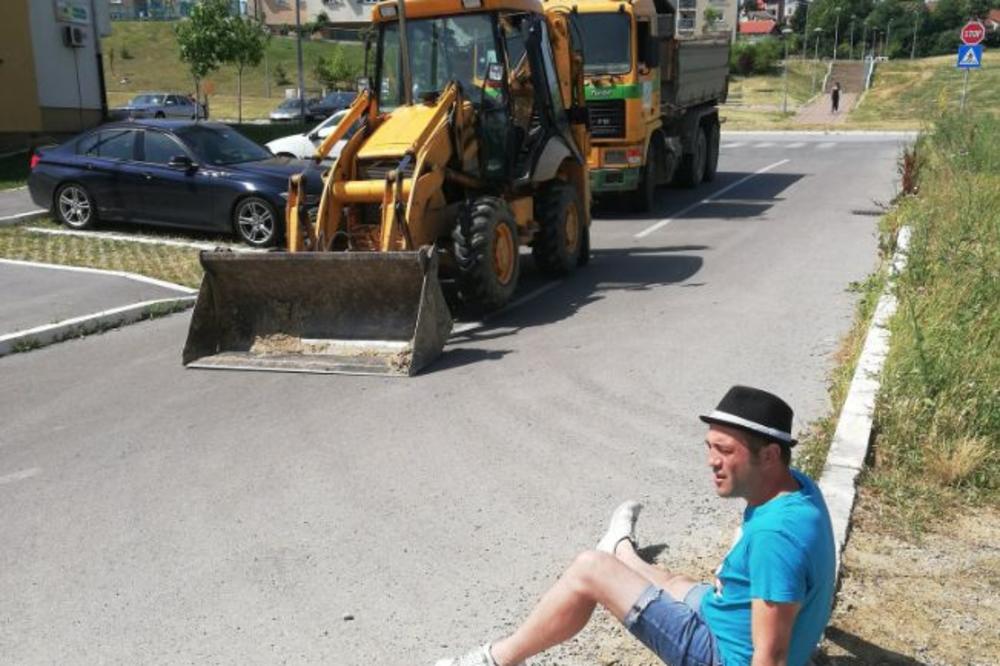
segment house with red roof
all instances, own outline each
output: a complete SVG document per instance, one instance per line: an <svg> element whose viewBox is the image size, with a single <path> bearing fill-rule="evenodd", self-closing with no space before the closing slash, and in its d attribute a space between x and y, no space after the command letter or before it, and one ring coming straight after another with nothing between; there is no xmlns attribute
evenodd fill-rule
<svg viewBox="0 0 1000 666"><path fill-rule="evenodd" d="M739 35L751 40L779 34L780 33L778 21L772 19L751 19L740 22L739 27Z"/></svg>

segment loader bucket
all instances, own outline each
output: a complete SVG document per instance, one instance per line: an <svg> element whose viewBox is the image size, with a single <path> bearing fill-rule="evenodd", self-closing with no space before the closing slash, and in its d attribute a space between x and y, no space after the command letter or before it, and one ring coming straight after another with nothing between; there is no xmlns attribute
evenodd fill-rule
<svg viewBox="0 0 1000 666"><path fill-rule="evenodd" d="M413 252L277 252L263 253L201 252L200 259L205 272L183 353L183 362L187 367L351 374L412 375L440 355L453 323L437 277L437 259L429 248Z"/></svg>

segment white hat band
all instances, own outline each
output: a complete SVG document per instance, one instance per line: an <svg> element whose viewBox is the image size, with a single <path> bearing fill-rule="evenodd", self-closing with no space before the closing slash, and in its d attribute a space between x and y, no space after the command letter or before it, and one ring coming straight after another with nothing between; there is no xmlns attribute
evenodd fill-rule
<svg viewBox="0 0 1000 666"><path fill-rule="evenodd" d="M792 440L790 433L771 428L729 413L718 410L714 410L707 418L721 421L746 428L772 437L785 442L791 442Z"/></svg>

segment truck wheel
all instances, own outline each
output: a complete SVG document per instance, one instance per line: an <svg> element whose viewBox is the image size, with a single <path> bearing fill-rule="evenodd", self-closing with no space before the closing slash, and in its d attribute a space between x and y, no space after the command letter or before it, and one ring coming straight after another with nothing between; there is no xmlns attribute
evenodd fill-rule
<svg viewBox="0 0 1000 666"><path fill-rule="evenodd" d="M464 304L474 310L487 312L501 308L511 299L517 285L520 272L518 230L506 201L496 197L482 196L470 203L461 214L452 234L454 245L454 255L458 271L459 297Z"/></svg>
<svg viewBox="0 0 1000 666"><path fill-rule="evenodd" d="M693 188L700 184L704 178L707 154L708 142L704 129L699 127L696 134L692 153L684 153L678 174L678 183L684 187Z"/></svg>
<svg viewBox="0 0 1000 666"><path fill-rule="evenodd" d="M589 263L591 247L590 246L590 230L589 226L584 225L582 229L581 243L580 252L577 261L577 266L584 266Z"/></svg>
<svg viewBox="0 0 1000 666"><path fill-rule="evenodd" d="M661 161L659 152L655 141L651 141L646 155L646 160L641 172L638 190L630 201L633 211L641 213L649 212L654 207L657 184L659 176L657 169Z"/></svg>
<svg viewBox="0 0 1000 666"><path fill-rule="evenodd" d="M713 118L706 130L707 138L707 152L705 168L703 180L710 183L716 176L718 165L721 137L720 125L717 119Z"/></svg>
<svg viewBox="0 0 1000 666"><path fill-rule="evenodd" d="M563 276L572 271L579 263L584 239L585 221L575 188L568 183L556 182L545 187L535 199L535 218L539 222L540 228L533 239L532 252L535 262L540 271L551 276Z"/></svg>

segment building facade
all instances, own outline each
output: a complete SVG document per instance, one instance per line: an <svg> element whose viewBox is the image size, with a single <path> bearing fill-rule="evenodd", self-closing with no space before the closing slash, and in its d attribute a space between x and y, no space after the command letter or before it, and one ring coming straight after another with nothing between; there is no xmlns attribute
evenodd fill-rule
<svg viewBox="0 0 1000 666"><path fill-rule="evenodd" d="M733 21L738 17L738 7L737 0L675 0L677 9L677 18L676 29L679 37L693 37L702 36L708 33L731 33L733 28ZM707 9L711 9L715 18L711 23L707 19Z"/></svg>
<svg viewBox="0 0 1000 666"><path fill-rule="evenodd" d="M4 92L5 101L0 107L0 142L7 146L30 143L33 137L77 132L100 123L104 118L106 107L101 65L100 38L110 35L108 3L95 0L4 0L5 16L0 25L0 87Z"/></svg>
<svg viewBox="0 0 1000 666"><path fill-rule="evenodd" d="M371 12L377 0L299 0L300 21L304 23L315 21L322 12L333 27L360 28L371 23ZM291 26L295 24L295 0L248 0L246 9L248 13L258 16L268 26Z"/></svg>

